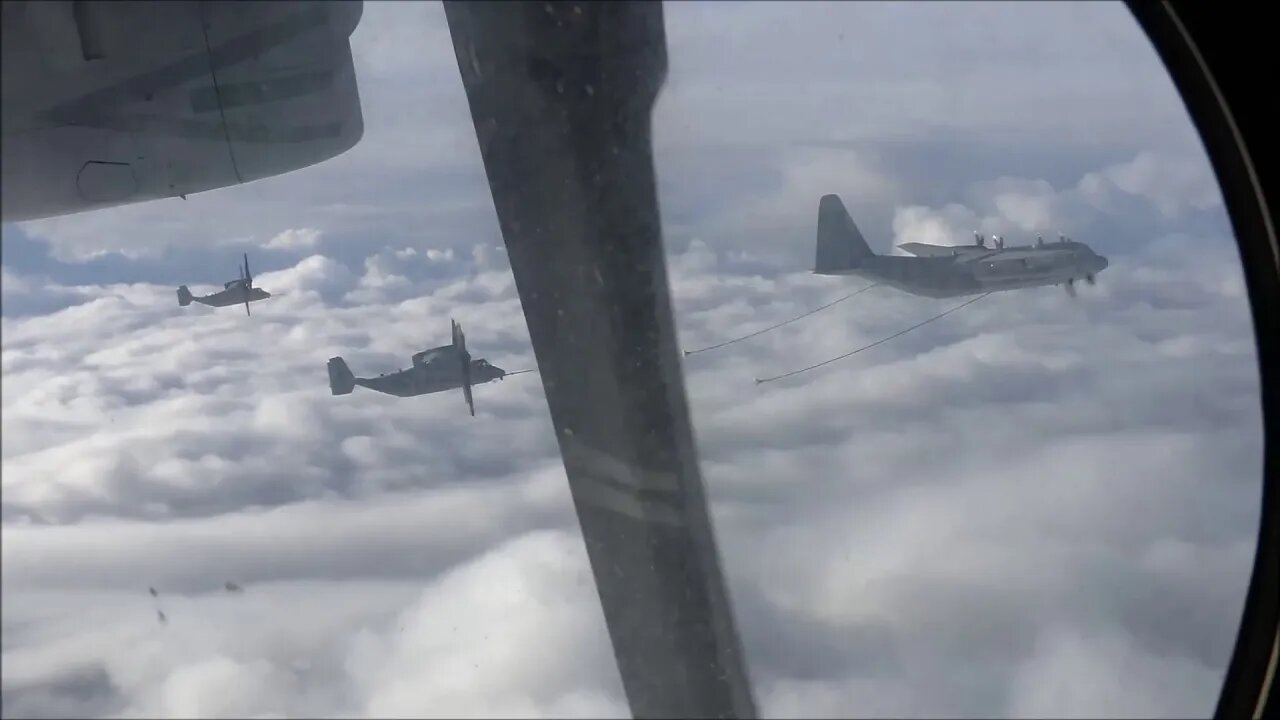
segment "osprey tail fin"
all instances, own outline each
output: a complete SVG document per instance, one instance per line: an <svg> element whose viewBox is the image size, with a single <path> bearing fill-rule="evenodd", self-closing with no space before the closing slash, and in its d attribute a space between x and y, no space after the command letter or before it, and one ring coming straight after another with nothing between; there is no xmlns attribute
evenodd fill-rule
<svg viewBox="0 0 1280 720"><path fill-rule="evenodd" d="M332 396L349 394L353 391L355 384L355 377L341 357L335 357L328 360L328 368L329 380Z"/></svg>
<svg viewBox="0 0 1280 720"><path fill-rule="evenodd" d="M874 255L837 194L830 194L822 197L819 205L816 252L814 272L818 274L837 274L859 267L868 258Z"/></svg>
<svg viewBox="0 0 1280 720"><path fill-rule="evenodd" d="M177 295L180 308L181 307L186 307L193 301L193 297L186 285L181 285L177 290Z"/></svg>

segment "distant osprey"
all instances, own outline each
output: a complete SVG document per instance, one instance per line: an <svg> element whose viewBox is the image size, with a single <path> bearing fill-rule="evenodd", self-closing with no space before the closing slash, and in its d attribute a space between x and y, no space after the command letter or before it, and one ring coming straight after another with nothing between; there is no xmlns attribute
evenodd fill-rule
<svg viewBox="0 0 1280 720"><path fill-rule="evenodd" d="M187 306L193 302L215 307L223 307L240 303L244 303L247 315L249 315L249 302L263 300L271 297L270 293L253 286L246 253L244 257L244 268L238 268L240 275L238 279L224 282L224 290L201 297L194 297L185 284L177 289L179 305L183 307Z"/></svg>
<svg viewBox="0 0 1280 720"><path fill-rule="evenodd" d="M508 373L482 359L473 359L465 347L465 337L459 324L451 320L452 332L452 343L413 354L411 367L389 374L366 378L355 377L341 356L332 358L328 362L331 393L335 395L350 394L357 385L383 393L404 397L409 397L461 388L472 415L476 415L471 385L501 379Z"/></svg>

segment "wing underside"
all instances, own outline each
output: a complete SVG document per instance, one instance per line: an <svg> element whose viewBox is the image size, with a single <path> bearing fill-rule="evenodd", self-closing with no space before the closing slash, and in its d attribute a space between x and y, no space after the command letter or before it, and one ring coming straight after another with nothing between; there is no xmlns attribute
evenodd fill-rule
<svg viewBox="0 0 1280 720"><path fill-rule="evenodd" d="M289 172L334 157L355 145L363 134L363 123L348 37L360 18L363 5L359 1L309 3L246 0L231 2L3 2L3 220L21 221L201 192Z"/></svg>

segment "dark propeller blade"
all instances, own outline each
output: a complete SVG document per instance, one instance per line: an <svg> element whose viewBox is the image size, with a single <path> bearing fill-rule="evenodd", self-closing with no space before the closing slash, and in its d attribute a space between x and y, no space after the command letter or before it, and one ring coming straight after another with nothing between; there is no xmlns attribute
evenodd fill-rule
<svg viewBox="0 0 1280 720"><path fill-rule="evenodd" d="M452 333L452 342L461 361L461 380L464 397L469 407L471 416L475 417L475 411L471 379L471 357L465 346L465 336L461 329L460 325L451 319Z"/></svg>
<svg viewBox="0 0 1280 720"><path fill-rule="evenodd" d="M711 520L690 419L672 309L655 177L650 116L668 69L662 3L482 3L447 0L443 5L482 158L545 394L623 689L633 718L757 718L757 714ZM610 338L592 335L607 327Z"/></svg>
<svg viewBox="0 0 1280 720"><path fill-rule="evenodd" d="M252 277L250 271L249 264L246 251L243 257L244 261L243 274L244 281L243 285L244 299L247 316L251 316L249 307L250 297L250 290L252 287Z"/></svg>
<svg viewBox="0 0 1280 720"><path fill-rule="evenodd" d="M1089 274L1084 277L1089 285L1092 286L1096 285L1096 278L1093 274Z"/></svg>
<svg viewBox="0 0 1280 720"><path fill-rule="evenodd" d="M463 366L462 375L464 396L469 408L471 416L475 417L475 409L471 383L471 359L469 353L462 352L462 360Z"/></svg>
<svg viewBox="0 0 1280 720"><path fill-rule="evenodd" d="M1074 284L1074 280L1067 280L1064 286L1065 290L1070 297L1076 297L1076 292Z"/></svg>

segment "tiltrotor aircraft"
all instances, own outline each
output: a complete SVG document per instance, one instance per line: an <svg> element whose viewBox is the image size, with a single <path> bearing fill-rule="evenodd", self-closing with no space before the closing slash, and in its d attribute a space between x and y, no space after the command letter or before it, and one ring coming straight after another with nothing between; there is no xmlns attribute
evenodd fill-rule
<svg viewBox="0 0 1280 720"><path fill-rule="evenodd" d="M1062 285L1070 295L1075 296L1075 281L1081 278L1093 286L1096 275L1108 266L1109 262L1086 245L1060 235L1057 242L1046 243L1039 236L1034 246L1006 247L1002 236L992 236L994 247L988 247L983 236L977 232L972 246L943 246L912 242L898 245L916 257L876 255L871 250L838 196L830 193L820 199L814 274L827 275L855 275L920 296L942 298L1041 286Z"/></svg>
<svg viewBox="0 0 1280 720"><path fill-rule="evenodd" d="M450 345L440 346L414 354L409 368L394 373L365 378L355 377L341 356L332 358L327 362L332 395L343 395L351 393L356 385L387 394L403 397L410 397L461 388L473 417L475 413L472 385L504 378L506 371L481 359L473 359L466 348L465 337L459 324L451 320L452 330L452 341Z"/></svg>
<svg viewBox="0 0 1280 720"><path fill-rule="evenodd" d="M194 297L185 284L180 286L177 291L179 305L185 307L194 302L214 307L222 307L244 303L247 316L251 314L249 308L249 302L263 300L271 297L270 293L252 285L253 279L250 272L246 253L244 257L244 264L242 268L238 268L241 276L237 279L225 282L223 290L201 297Z"/></svg>

